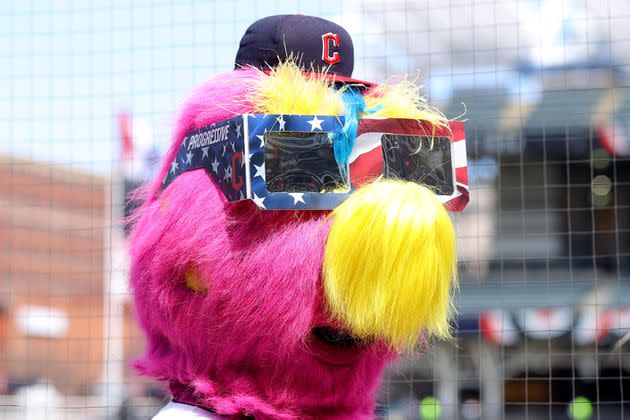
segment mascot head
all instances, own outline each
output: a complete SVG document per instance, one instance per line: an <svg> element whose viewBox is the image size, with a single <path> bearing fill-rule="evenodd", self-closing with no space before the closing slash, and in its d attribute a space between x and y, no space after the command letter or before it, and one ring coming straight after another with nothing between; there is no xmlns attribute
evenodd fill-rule
<svg viewBox="0 0 630 420"><path fill-rule="evenodd" d="M428 106L413 83L405 80L378 85L352 80L353 46L346 30L324 19L298 15L268 17L252 24L242 39L233 71L215 76L195 90L183 106L176 120L171 146L157 178L143 190L145 202L135 215L131 243L131 281L138 317L147 339L147 350L136 366L142 373L167 383L175 399L229 417L248 415L257 418L372 418L382 368L401 351L409 351L432 337L449 338L450 298L456 271L454 232L444 202L464 197L455 182L457 168L451 165L452 127L438 112Z"/></svg>

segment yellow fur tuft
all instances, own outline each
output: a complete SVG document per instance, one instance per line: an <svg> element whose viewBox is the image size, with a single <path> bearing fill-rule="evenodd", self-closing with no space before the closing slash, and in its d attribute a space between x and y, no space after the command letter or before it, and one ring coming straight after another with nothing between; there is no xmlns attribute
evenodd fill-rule
<svg viewBox="0 0 630 420"><path fill-rule="evenodd" d="M250 99L255 107L254 112L259 113L282 114L315 115L343 115L343 102L341 98L342 92L334 89L331 83L323 79L321 75L304 75L303 70L291 59L270 70L269 76L260 78Z"/></svg>
<svg viewBox="0 0 630 420"><path fill-rule="evenodd" d="M316 73L305 75L303 69L297 64L295 59L291 58L272 69L269 74L259 79L248 101L254 105L254 113L313 115L344 115L344 106L342 98L343 89L337 89L320 74ZM363 114L360 116L388 118L407 118L428 121L437 126L446 126L447 119L436 109L428 105L426 98L420 95L420 88L413 81L403 80L396 83L385 83L377 86L364 96L367 109L375 108L376 112Z"/></svg>
<svg viewBox="0 0 630 420"><path fill-rule="evenodd" d="M428 105L426 98L420 95L420 87L413 82L408 80L403 80L393 84L386 83L378 85L364 96L367 108L374 108L378 107L377 111L370 115L371 117L394 118L405 118L431 122L434 126L446 126L447 118L436 109Z"/></svg>
<svg viewBox="0 0 630 420"><path fill-rule="evenodd" d="M422 186L408 182L388 180L375 182L358 189L332 213L333 221L326 245L323 270L325 294L333 318L351 330L356 337L383 339L395 350L412 349L421 335L450 338L449 320L453 312L451 300L451 288L456 282L456 259L455 236L451 221L444 207L430 190Z"/></svg>

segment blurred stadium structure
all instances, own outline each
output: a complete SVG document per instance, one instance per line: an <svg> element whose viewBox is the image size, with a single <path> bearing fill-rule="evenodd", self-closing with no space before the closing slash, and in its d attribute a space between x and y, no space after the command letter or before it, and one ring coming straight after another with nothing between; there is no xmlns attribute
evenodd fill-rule
<svg viewBox="0 0 630 420"><path fill-rule="evenodd" d="M127 366L142 347L126 288L123 226L124 192L150 175L151 166L168 141L172 114L188 91L211 74L231 69L239 38L251 21L268 14L301 12L333 19L348 28L356 44L356 78L382 81L395 74L419 75L429 99L450 118L466 119L472 202L464 213L453 215L460 239L460 289L458 293L457 345L439 344L427 354L405 359L391 368L381 394L381 413L388 418L485 418L630 418L630 353L628 344L613 351L613 346L630 328L630 4L622 0L453 0L431 1L376 0L259 2L255 1L139 1L129 2L16 2L0 6L0 241L0 413L3 418L145 418L160 405L160 386L138 379Z"/></svg>

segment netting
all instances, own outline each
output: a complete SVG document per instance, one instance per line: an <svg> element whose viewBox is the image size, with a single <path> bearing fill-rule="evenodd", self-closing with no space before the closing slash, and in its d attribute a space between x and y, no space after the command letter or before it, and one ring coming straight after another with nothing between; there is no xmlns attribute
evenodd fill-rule
<svg viewBox="0 0 630 420"><path fill-rule="evenodd" d="M16 1L0 4L0 411L3 418L148 418L168 400L160 385L139 377L129 365L144 349L128 290L125 228L121 220L132 204L124 200L125 193L155 174L155 163L166 151L176 109L193 88L216 73L231 69L240 37L254 20L272 14L297 12L337 21L351 33L355 46L355 73L357 79L383 81L401 73L422 83L425 94L450 119L465 120L471 200L465 212L452 214L459 237L460 277L455 343L436 343L424 354L403 358L388 369L379 394L379 417L413 419L630 418L630 346L619 341L630 331L630 94L628 71L630 52L630 5L621 0L586 1L568 0L405 1L401 0L287 1L67 1Z"/></svg>

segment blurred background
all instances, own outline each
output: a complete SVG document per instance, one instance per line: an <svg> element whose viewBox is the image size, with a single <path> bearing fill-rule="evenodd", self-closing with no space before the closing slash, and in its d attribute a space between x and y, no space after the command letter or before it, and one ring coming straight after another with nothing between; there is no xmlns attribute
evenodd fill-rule
<svg viewBox="0 0 630 420"><path fill-rule="evenodd" d="M626 0L367 0L269 1L242 0L20 1L0 2L0 415L1 419L147 418L167 401L161 386L135 376L129 364L143 349L127 286L126 233L121 220L133 204L125 201L125 193L151 176L168 143L174 112L192 88L216 73L231 70L239 39L252 21L271 14L300 12L333 20L350 30L355 44L355 77L382 82L401 73L420 80L430 101L452 119L465 120L472 200L465 212L453 215L460 242L460 281L456 343L437 345L421 356L403 359L389 370L379 398L379 414L390 419L568 419L630 419L630 346L619 341L630 329L630 3Z"/></svg>

